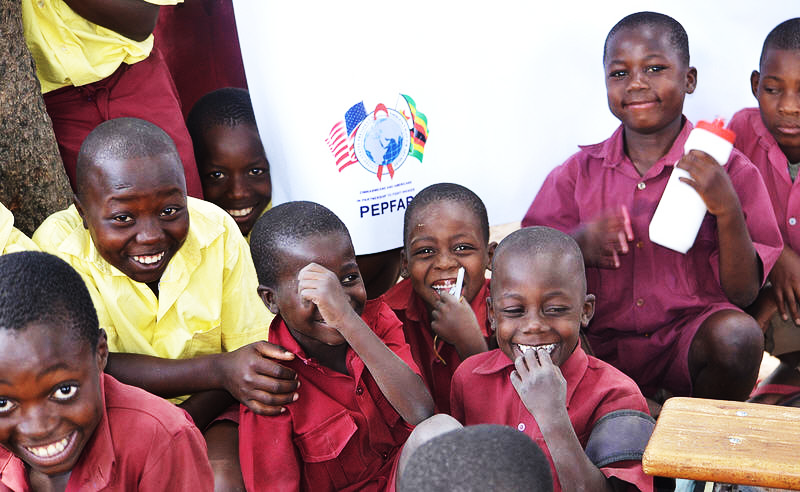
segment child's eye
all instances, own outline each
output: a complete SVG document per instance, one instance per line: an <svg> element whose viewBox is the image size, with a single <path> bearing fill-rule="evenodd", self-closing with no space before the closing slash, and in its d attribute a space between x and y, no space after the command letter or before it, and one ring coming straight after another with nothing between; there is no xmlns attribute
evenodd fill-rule
<svg viewBox="0 0 800 492"><path fill-rule="evenodd" d="M167 207L161 211L161 216L171 216L177 214L179 209L175 207Z"/></svg>
<svg viewBox="0 0 800 492"><path fill-rule="evenodd" d="M764 87L764 92L768 93L769 94L777 94L780 92L778 88L772 87Z"/></svg>
<svg viewBox="0 0 800 492"><path fill-rule="evenodd" d="M354 283L359 279L359 275L354 273L346 275L342 280L341 283L344 285L348 285Z"/></svg>
<svg viewBox="0 0 800 492"><path fill-rule="evenodd" d="M430 248L426 247L424 248L420 248L416 250L411 254L414 256L421 256L430 255L434 253L434 252L433 248Z"/></svg>
<svg viewBox="0 0 800 492"><path fill-rule="evenodd" d="M213 180L219 180L225 177L224 173L220 171L214 171L207 174L207 176Z"/></svg>
<svg viewBox="0 0 800 492"><path fill-rule="evenodd" d="M459 252L467 251L471 251L475 249L472 245L466 244L459 244L454 247L454 251Z"/></svg>
<svg viewBox="0 0 800 492"><path fill-rule="evenodd" d="M655 72L659 72L665 70L667 67L660 65L652 65L654 66L649 66L646 68L646 72L654 73Z"/></svg>
<svg viewBox="0 0 800 492"><path fill-rule="evenodd" d="M78 390L78 385L74 384L63 384L58 386L55 390L52 395L54 399L64 401L68 400L74 397Z"/></svg>
<svg viewBox="0 0 800 492"><path fill-rule="evenodd" d="M553 306L551 307L547 307L544 311L548 314L556 314L556 315L565 313L565 312L569 311L569 308L565 306Z"/></svg>
<svg viewBox="0 0 800 492"><path fill-rule="evenodd" d="M610 72L609 77L614 78L620 78L628 74L627 73L627 72L623 70L615 70Z"/></svg>
<svg viewBox="0 0 800 492"><path fill-rule="evenodd" d="M509 317L511 318L516 317L520 317L524 313L524 309L521 307L509 307L501 310L501 312L505 317Z"/></svg>
<svg viewBox="0 0 800 492"><path fill-rule="evenodd" d="M132 217L128 215L121 214L113 217L112 219L114 222L123 223L128 223L133 221Z"/></svg>
<svg viewBox="0 0 800 492"><path fill-rule="evenodd" d="M6 398L4 398L0 397L0 415L5 414L11 412L15 406L12 401Z"/></svg>
<svg viewBox="0 0 800 492"><path fill-rule="evenodd" d="M263 168L253 168L249 170L249 174L252 176L261 176L267 173L267 170Z"/></svg>

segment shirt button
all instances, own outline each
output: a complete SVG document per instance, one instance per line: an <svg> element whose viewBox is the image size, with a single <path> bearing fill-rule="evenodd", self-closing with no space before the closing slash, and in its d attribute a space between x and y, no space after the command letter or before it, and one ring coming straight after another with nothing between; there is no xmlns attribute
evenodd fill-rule
<svg viewBox="0 0 800 492"><path fill-rule="evenodd" d="M645 301L641 298L640 298L636 300L636 306L639 307L643 306Z"/></svg>
<svg viewBox="0 0 800 492"><path fill-rule="evenodd" d="M643 248L643 243L642 241L639 241L636 243L636 247L639 249Z"/></svg>
<svg viewBox="0 0 800 492"><path fill-rule="evenodd" d="M359 395L363 394L363 388L360 386L359 385L356 389L356 394Z"/></svg>
<svg viewBox="0 0 800 492"><path fill-rule="evenodd" d="M524 431L526 427L524 423L520 422L517 427L518 431Z"/></svg>
<svg viewBox="0 0 800 492"><path fill-rule="evenodd" d="M387 452L383 452L382 454L382 458L385 460L388 459L388 454Z"/></svg>
<svg viewBox="0 0 800 492"><path fill-rule="evenodd" d="M644 190L646 187L646 183L644 182L640 182L637 184L637 188L640 190Z"/></svg>
<svg viewBox="0 0 800 492"><path fill-rule="evenodd" d="M790 217L788 221L789 225L793 226L797 224L797 219L794 217Z"/></svg>

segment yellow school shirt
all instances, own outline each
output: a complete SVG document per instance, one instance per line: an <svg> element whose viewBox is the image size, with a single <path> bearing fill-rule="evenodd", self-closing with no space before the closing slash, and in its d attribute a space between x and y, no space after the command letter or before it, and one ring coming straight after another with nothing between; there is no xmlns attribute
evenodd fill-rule
<svg viewBox="0 0 800 492"><path fill-rule="evenodd" d="M22 0L22 16L25 39L36 64L37 75L44 93L66 86L80 86L99 81L114 73L122 63L133 64L148 58L153 46L153 34L139 43L116 32L91 22L77 14L62 0ZM148 3L159 5L174 5L184 0L142 0Z"/></svg>
<svg viewBox="0 0 800 492"><path fill-rule="evenodd" d="M13 214L0 202L0 254L4 254L23 251L38 251L39 249L36 244L23 233L17 229L13 227L14 219Z"/></svg>
<svg viewBox="0 0 800 492"><path fill-rule="evenodd" d="M190 220L189 233L183 245L170 261L159 283L159 297L145 284L134 281L103 259L96 249L74 205L66 210L51 215L34 233L34 240L43 250L57 255L69 263L83 276L97 309L100 326L106 330L110 351L143 354L170 359L191 358L199 355L231 351L254 341L267 339L269 324L274 316L266 308L257 293L258 282L247 244L233 219L216 205L188 197Z"/></svg>

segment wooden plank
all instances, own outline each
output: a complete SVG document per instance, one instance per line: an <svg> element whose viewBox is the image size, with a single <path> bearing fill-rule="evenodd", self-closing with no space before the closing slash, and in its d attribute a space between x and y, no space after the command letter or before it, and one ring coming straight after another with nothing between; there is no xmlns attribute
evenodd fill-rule
<svg viewBox="0 0 800 492"><path fill-rule="evenodd" d="M800 490L800 408L794 408L748 403L690 398L672 398L665 403L642 460L645 473L660 476Z"/></svg>

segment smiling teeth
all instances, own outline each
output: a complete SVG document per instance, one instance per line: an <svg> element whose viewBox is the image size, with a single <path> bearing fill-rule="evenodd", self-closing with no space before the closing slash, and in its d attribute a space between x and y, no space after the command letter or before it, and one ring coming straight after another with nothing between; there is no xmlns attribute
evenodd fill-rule
<svg viewBox="0 0 800 492"><path fill-rule="evenodd" d="M525 354L529 350L540 348L545 350L548 354L552 354L553 350L555 349L556 345L554 342L553 344L537 345L537 346L517 344L522 353Z"/></svg>
<svg viewBox="0 0 800 492"><path fill-rule="evenodd" d="M454 281L445 281L445 282L435 285L431 287L440 294L443 292L448 292L455 286L456 282Z"/></svg>
<svg viewBox="0 0 800 492"><path fill-rule="evenodd" d="M227 210L227 211L231 216L236 217L242 217L247 215L251 213L254 209L254 207L249 207L249 208L233 210Z"/></svg>
<svg viewBox="0 0 800 492"><path fill-rule="evenodd" d="M69 436L57 442L50 444L46 446L34 447L24 447L31 453L40 458L49 458L54 456L62 452L67 446L69 442Z"/></svg>
<svg viewBox="0 0 800 492"><path fill-rule="evenodd" d="M150 255L134 256L132 257L136 262L147 265L156 263L163 258L165 253L162 252L155 255Z"/></svg>

